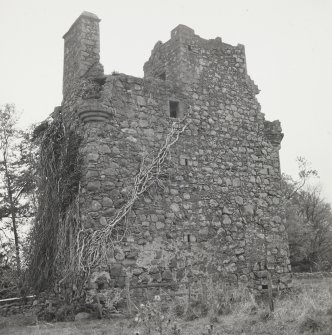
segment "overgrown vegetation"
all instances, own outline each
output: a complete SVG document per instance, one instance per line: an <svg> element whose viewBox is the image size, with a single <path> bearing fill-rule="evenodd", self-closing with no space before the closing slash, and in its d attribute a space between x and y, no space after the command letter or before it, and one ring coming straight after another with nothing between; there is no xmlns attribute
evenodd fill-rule
<svg viewBox="0 0 332 335"><path fill-rule="evenodd" d="M190 302L186 299L175 298L167 309L158 295L154 301L140 307L134 323L134 331L128 333L144 335L148 334L195 335L259 334L266 335L306 334L311 333L324 335L331 334L332 328L331 316L332 298L330 287L332 283L328 280L315 282L305 279L300 282L295 282L295 289L282 293L276 296L275 312L270 312L267 299L264 295L257 299L245 286L231 287L220 284L207 283L207 290L205 294L199 294ZM178 314L179 310L187 312Z"/></svg>
<svg viewBox="0 0 332 335"><path fill-rule="evenodd" d="M163 335L236 335L244 334L249 335L288 335L307 334L328 335L332 334L332 324L331 320L332 310L331 278L315 281L304 279L294 282L295 286L293 290L276 296L275 312L271 313L264 298L254 299L253 295L244 286L234 287L208 284L208 289L206 295L199 295L190 302L180 297L173 297L171 301L169 295L162 291L151 301L138 307L138 313L130 319L92 320L83 322L51 324L38 321L47 332L51 334L65 333L70 334L76 334L79 329L83 333L101 333L112 335L116 334ZM7 318L0 318L0 329L3 328L8 333L22 333L22 328L17 325L23 326L35 324L36 318L29 314L23 321L21 316L15 316ZM60 321L63 314L73 318L71 311L57 309ZM192 310L189 314L182 312Z"/></svg>
<svg viewBox="0 0 332 335"><path fill-rule="evenodd" d="M82 164L78 150L81 139L78 135L66 130L60 118L56 118L52 123L41 129L39 135L36 140L40 146L37 168L38 182L37 180L38 194L38 211L33 229L30 236L31 247L29 267L29 283L35 290L40 291L50 288L63 272L63 258L62 254L67 252L70 241L69 231L62 231L60 228L67 219L68 212L73 204L78 191L81 172L80 168ZM69 226L75 224L71 221ZM69 253L66 257L70 257Z"/></svg>
<svg viewBox="0 0 332 335"><path fill-rule="evenodd" d="M25 246L24 233L32 219L35 211L34 192L35 184L34 180L32 159L33 155L29 132L19 129L17 124L19 117L16 107L10 103L0 107L0 279L0 297L7 297L22 294L22 284L21 277L25 269L25 258L22 250Z"/></svg>
<svg viewBox="0 0 332 335"><path fill-rule="evenodd" d="M72 133L67 133L65 128L60 119L57 119L47 127L42 127L40 138L40 153L38 165L38 173L39 177L38 186L38 205L39 209L31 236L31 260L29 266L29 281L38 292L51 287L56 283L60 285L65 284L74 288L76 298L80 298L80 294L91 268L96 267L106 260L117 241L114 237L114 232L126 216L137 199L142 194L154 183L158 180L161 167L169 152L169 148L177 141L180 135L186 129L186 124L179 122L173 124L162 146L156 156L143 161L133 183L132 188L127 200L114 216L109 219L105 228L98 230L85 229L81 225L79 217L79 186L81 161L78 151L80 139Z"/></svg>
<svg viewBox="0 0 332 335"><path fill-rule="evenodd" d="M310 178L319 176L317 171L312 169L309 163L302 157L298 158L299 168L299 178L295 180L289 176L283 175L283 188L286 201L286 227L288 235L290 250L290 258L293 271L301 272L332 271L332 214L331 205L325 201L321 195L320 188L314 184L308 182Z"/></svg>

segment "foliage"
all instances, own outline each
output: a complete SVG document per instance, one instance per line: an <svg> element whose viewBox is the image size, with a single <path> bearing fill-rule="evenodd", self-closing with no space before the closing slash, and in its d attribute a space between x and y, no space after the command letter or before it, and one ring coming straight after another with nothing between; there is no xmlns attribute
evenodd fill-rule
<svg viewBox="0 0 332 335"><path fill-rule="evenodd" d="M140 305L138 312L134 320L142 327L145 334L149 335L157 332L158 335L169 334L174 328L174 314L171 308L166 306L162 299L160 295L156 295L153 301L149 301L146 303Z"/></svg>
<svg viewBox="0 0 332 335"><path fill-rule="evenodd" d="M311 164L305 158L300 156L296 159L298 167L298 178L295 180L290 176L283 174L282 182L282 186L284 194L286 201L291 200L293 196L295 196L308 182L312 177L318 177L318 173L317 170L311 168Z"/></svg>
<svg viewBox="0 0 332 335"><path fill-rule="evenodd" d="M209 279L206 282L206 288L204 295L198 300L203 302L208 308L207 315L209 315L211 320L218 320L222 316L228 315L235 312L244 311L249 312L257 308L257 304L255 300L253 293L244 285L234 286L226 285L222 282L214 282Z"/></svg>
<svg viewBox="0 0 332 335"><path fill-rule="evenodd" d="M170 148L178 139L180 135L186 128L186 124L174 123L161 148L156 156L151 159L151 163L142 162L140 169L136 177L128 200L117 212L114 217L108 220L108 225L103 229L98 230L84 229L81 224L79 212L79 183L81 176L82 158L79 154L79 150L81 139L76 133L68 131L61 120L61 113L51 122L35 129L34 135L40 145L37 173L39 177L38 182L38 212L31 236L31 254L29 266L29 283L38 291L50 288L56 282L60 285L68 286L70 283L75 290L75 297L79 298L91 268L98 265L108 256L114 246L114 232L118 229L118 225L125 217L138 197L146 191L158 178L162 164L168 154Z"/></svg>
<svg viewBox="0 0 332 335"><path fill-rule="evenodd" d="M38 179L37 185L38 191L38 210L34 226L30 235L30 253L28 279L31 286L37 291L45 290L52 286L55 280L61 273L61 264L59 264L59 253L65 253L69 250L63 246L68 242L68 236L62 236L59 228L66 219L66 214L71 207L78 192L81 169L81 159L78 153L78 150L81 138L72 132L66 131L60 116L51 123L38 128L34 133L35 140L40 146L38 153L37 171Z"/></svg>
<svg viewBox="0 0 332 335"><path fill-rule="evenodd" d="M34 210L31 199L34 187L34 171L32 161L33 155L30 143L30 137L29 133L18 129L17 124L18 118L18 114L14 105L6 104L0 108L0 222L2 226L1 230L2 238L10 242L13 238L15 247L15 261L18 274L21 272L21 258L22 256L20 252L21 246L20 227L26 224L34 214Z"/></svg>
<svg viewBox="0 0 332 335"><path fill-rule="evenodd" d="M0 253L0 299L3 299L15 296L17 292L17 288L16 284L17 280L17 273L13 264L15 264L15 248L13 243L7 242L2 242L2 244L0 240L0 248L1 246Z"/></svg>
<svg viewBox="0 0 332 335"><path fill-rule="evenodd" d="M233 298L229 299L230 313L219 315L217 319L209 317L213 308L209 305L208 317L197 318L192 321L185 321L183 317L178 317L172 312L171 321L167 327L163 327L163 335L202 335L241 334L253 335L260 334L268 335L305 334L312 333L324 335L332 333L331 313L332 305L331 277L318 280L306 279L294 279L294 289L278 296L274 312L270 313L267 309L265 304L253 304L248 297L248 293L240 287L236 288L227 287L232 293ZM160 320L161 316L154 319L150 317L150 321L145 327L143 322L138 323L139 317L134 323L133 320L113 318L105 320L69 323L43 323L43 328L52 334L71 333L84 333L127 334L135 334L144 335L150 327L151 335L160 334L158 327L154 326L156 320ZM0 318L0 328L4 329L2 333L19 333L30 330L37 330L39 326L33 327L36 323L36 317L25 312L25 315L16 315L5 318ZM52 300L52 306L48 303L43 305L43 310L48 312L50 316L54 315L57 321L72 319L77 310L71 306L65 305L61 307ZM163 310L163 301L153 300L151 307L155 303L159 305L153 307L152 312L157 315L156 310ZM164 326L169 320L167 311L163 320ZM142 317L149 321L149 310ZM187 300L183 299L181 303L186 304ZM20 327L30 325L29 329ZM213 287L208 289L213 293ZM224 294L228 294L225 287ZM219 295L219 291L214 292Z"/></svg>
<svg viewBox="0 0 332 335"><path fill-rule="evenodd" d="M207 329L207 333L203 332L198 332L195 328L195 334L220 334L214 331L214 325L219 323L222 318L232 317L239 315L248 315L251 313L266 312L266 308L263 303L261 307L256 303L254 295L248 288L243 285L235 286L226 285L221 282L214 282L210 279L202 281L202 290L197 290L195 294L190 296L171 297L168 295L158 295L152 300L140 305L135 319L143 334L187 334L187 332L183 333L181 329L178 325L185 322L206 322L208 319L208 324L203 328ZM136 334L141 334L138 330Z"/></svg>
<svg viewBox="0 0 332 335"><path fill-rule="evenodd" d="M332 269L332 215L331 206L321 198L319 189L316 187L312 187L297 193L289 204L286 209L287 221L287 230L289 238L291 257L291 262L294 271L326 271Z"/></svg>
<svg viewBox="0 0 332 335"><path fill-rule="evenodd" d="M311 169L305 160L301 159L299 176L299 180L295 181L289 176L283 176L283 187L286 198L286 227L289 239L291 264L294 271L324 271L332 269L332 212L330 204L326 203L321 196L319 187L315 186L305 185L310 176L318 176L317 172Z"/></svg>

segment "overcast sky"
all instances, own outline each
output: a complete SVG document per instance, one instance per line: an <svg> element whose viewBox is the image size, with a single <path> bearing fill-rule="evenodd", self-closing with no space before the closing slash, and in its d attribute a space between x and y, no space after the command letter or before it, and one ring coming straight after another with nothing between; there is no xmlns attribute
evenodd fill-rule
<svg viewBox="0 0 332 335"><path fill-rule="evenodd" d="M49 1L45 0L0 0L0 39L1 43L0 62L0 104L13 102L22 113L21 124L26 125L44 120L62 101L63 42L62 37L82 11L91 11L101 17L101 61L108 75L114 70L139 77L143 77L143 64L147 60L154 45L158 40L167 41L173 28L181 23L193 28L197 34L206 39L220 36L224 42L235 45L244 43L246 50L248 73L261 90L258 99L268 120L280 119L285 134L280 155L282 171L296 177L297 168L295 160L297 156L305 156L318 171L326 200L332 203L332 35L332 0L162 0L66 0Z"/></svg>

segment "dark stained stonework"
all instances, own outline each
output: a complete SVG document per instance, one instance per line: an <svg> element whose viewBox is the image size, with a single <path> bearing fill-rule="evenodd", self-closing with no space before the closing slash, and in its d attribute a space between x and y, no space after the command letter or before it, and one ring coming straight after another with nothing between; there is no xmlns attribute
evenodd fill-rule
<svg viewBox="0 0 332 335"><path fill-rule="evenodd" d="M103 288L124 287L126 275L131 277L131 286L175 284L180 289L186 285L189 276L194 279L211 278L234 282L243 282L258 290L267 285L266 269L270 270L274 285L284 288L290 284L289 254L280 181L279 145L283 136L279 121L267 122L255 96L260 92L247 73L244 45L232 46L222 42L221 38L206 40L196 35L193 29L180 25L171 31L171 40L164 43L158 41L144 67L144 79L121 74L104 75L102 66L99 62L99 19L93 14L84 12L76 21L65 36L64 77L62 115L67 126L84 137L79 151L85 156L80 190L81 219L85 228L102 228L126 200L144 155L149 154L151 158L160 149L173 121L186 115L189 125L172 149L160 179L161 186L155 185L136 202L127 219L125 237L105 264L93 272L89 290L92 295L98 288L98 281L103 282Z"/></svg>

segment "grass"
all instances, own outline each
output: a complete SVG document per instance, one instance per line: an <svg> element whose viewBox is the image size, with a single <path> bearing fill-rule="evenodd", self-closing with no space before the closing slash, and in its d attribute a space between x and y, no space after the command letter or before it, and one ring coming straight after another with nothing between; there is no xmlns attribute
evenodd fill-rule
<svg viewBox="0 0 332 335"><path fill-rule="evenodd" d="M185 312L181 318L174 313L170 327L163 329L163 335L201 335L206 334L219 335L260 335L284 335L307 334L328 335L332 334L332 279L308 280L304 279L294 281L294 289L290 292L280 295L275 301L275 311L270 314L267 303L263 300L257 303L246 289L242 288L235 291L228 289L218 296L211 290L212 295L207 294L207 301L200 304L196 302L191 306L186 307L186 312L194 313L194 317L187 317ZM0 319L0 334L27 334L50 335L56 334L69 335L80 334L103 335L134 335L139 330L140 335L144 334L145 327L131 319L92 320L76 322L39 323L33 315L18 315ZM161 333L152 331L151 335Z"/></svg>

